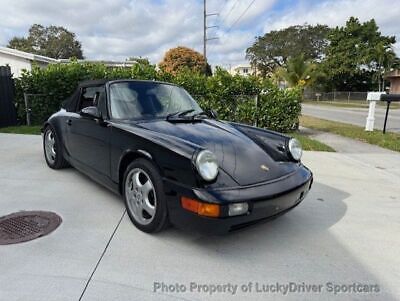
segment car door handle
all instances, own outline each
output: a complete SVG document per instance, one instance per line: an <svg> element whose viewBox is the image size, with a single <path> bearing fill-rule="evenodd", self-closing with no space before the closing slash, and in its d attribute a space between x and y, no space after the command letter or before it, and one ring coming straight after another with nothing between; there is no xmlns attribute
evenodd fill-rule
<svg viewBox="0 0 400 301"><path fill-rule="evenodd" d="M70 126L72 125L72 120L70 119L69 118L66 122L67 125Z"/></svg>

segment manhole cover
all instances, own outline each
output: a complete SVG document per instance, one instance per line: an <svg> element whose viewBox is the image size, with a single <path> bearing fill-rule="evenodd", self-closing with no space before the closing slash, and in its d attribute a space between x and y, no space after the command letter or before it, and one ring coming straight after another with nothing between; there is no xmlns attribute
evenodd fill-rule
<svg viewBox="0 0 400 301"><path fill-rule="evenodd" d="M22 211L20 212L11 214L0 218L0 245L12 244L29 241L46 235L52 232L60 225L62 221L61 217L54 213L42 211Z"/></svg>

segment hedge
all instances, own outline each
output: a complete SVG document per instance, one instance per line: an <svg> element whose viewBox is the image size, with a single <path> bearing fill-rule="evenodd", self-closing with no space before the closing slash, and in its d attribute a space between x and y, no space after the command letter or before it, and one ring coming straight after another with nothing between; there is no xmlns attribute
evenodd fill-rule
<svg viewBox="0 0 400 301"><path fill-rule="evenodd" d="M79 81L91 79L121 79L125 78L134 79L160 80L175 83L185 88L199 103L203 109L214 109L221 119L253 124L255 119L258 118L258 126L284 132L297 128L299 115L301 111L301 95L299 89L280 89L274 84L268 80L264 80L254 77L233 76L218 67L213 76L207 77L203 75L189 72L183 72L175 76L158 70L153 66L136 64L130 68L111 68L99 63L80 63L73 61L67 64L52 64L43 69L35 67L30 71L24 71L21 77L16 80L16 104L19 118L23 123L25 119L25 108L23 93L34 94L29 99L33 124L40 124L60 108L61 102L73 93ZM258 99L256 108L256 99L258 94Z"/></svg>

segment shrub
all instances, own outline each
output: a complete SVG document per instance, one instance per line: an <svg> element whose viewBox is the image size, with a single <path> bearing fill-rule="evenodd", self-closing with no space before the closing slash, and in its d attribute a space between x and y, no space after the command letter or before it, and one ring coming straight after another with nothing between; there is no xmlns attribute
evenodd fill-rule
<svg viewBox="0 0 400 301"><path fill-rule="evenodd" d="M159 63L159 67L167 72L177 75L176 74L181 72L186 69L192 70L194 72L204 72L206 62L204 56L200 53L192 49L182 46L177 46L179 47L169 49L165 54L163 60Z"/></svg>
<svg viewBox="0 0 400 301"><path fill-rule="evenodd" d="M299 88L286 89L282 90L270 82L264 82L264 89L260 97L258 115L258 126L273 129L282 132L286 132L297 129L299 124L299 116L301 112L301 89Z"/></svg>
<svg viewBox="0 0 400 301"><path fill-rule="evenodd" d="M301 109L300 102L301 98L300 91L296 89L281 90L274 84L268 80L264 80L254 77L233 76L218 67L213 77L207 77L201 74L185 71L174 75L158 69L153 65L136 64L130 68L109 68L102 64L96 63L80 63L73 61L68 64L53 64L44 69L35 67L30 71L25 71L20 79L15 80L17 93L16 99L19 119L25 120L25 109L23 93L40 94L29 98L32 115L32 124L40 124L61 107L62 101L72 94L79 81L90 79L120 79L124 78L135 79L152 79L176 83L186 89L199 103L204 110L213 109L218 113L220 119L253 124L255 119L258 118L258 126L285 132L298 127L298 118ZM256 107L256 98L259 94L258 104Z"/></svg>

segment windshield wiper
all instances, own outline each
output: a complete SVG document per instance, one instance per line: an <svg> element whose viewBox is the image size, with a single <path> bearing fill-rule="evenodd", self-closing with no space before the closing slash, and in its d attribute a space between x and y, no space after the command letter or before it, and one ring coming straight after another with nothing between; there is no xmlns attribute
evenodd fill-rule
<svg viewBox="0 0 400 301"><path fill-rule="evenodd" d="M166 118L168 120L172 119L170 118L173 117L178 117L178 118L183 116L187 115L187 114L192 112L196 110L192 109L187 109L189 110L180 111L173 113L167 115Z"/></svg>
<svg viewBox="0 0 400 301"><path fill-rule="evenodd" d="M197 117L206 116L204 117L209 117L209 114L207 112L203 111L202 111L200 112L199 112L195 114L194 114L191 116L193 120L194 119Z"/></svg>

